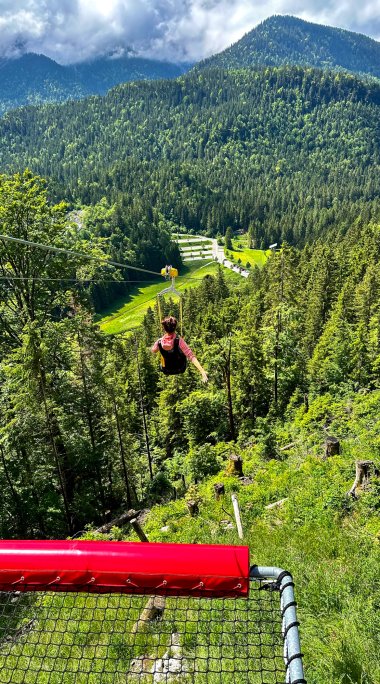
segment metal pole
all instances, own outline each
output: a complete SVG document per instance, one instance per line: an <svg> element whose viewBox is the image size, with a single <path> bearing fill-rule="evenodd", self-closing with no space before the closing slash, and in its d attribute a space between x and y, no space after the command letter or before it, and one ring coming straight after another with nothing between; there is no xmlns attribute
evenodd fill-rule
<svg viewBox="0 0 380 684"><path fill-rule="evenodd" d="M260 579L258 580L272 579L277 582L281 598L282 630L284 638L284 658L286 666L286 684L307 684L304 674L298 627L296 608L296 604L294 596L294 586L292 575L288 572L276 567L263 567L253 566L250 571L250 580Z"/></svg>

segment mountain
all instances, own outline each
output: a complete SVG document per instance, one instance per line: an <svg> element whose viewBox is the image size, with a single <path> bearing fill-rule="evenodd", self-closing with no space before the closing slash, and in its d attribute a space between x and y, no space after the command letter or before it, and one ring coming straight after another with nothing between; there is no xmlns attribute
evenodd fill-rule
<svg viewBox="0 0 380 684"><path fill-rule="evenodd" d="M6 113L0 121L0 171L18 171L27 167L49 179L57 197L87 204L95 203L106 197L112 202L120 200L134 212L138 205L147 217L157 211L175 224L197 232L207 230L211 234L223 233L228 228L253 230L256 244L264 246L283 239L294 244L303 244L332 229L344 231L361 214L368 219L380 216L380 152L378 130L380 111L380 83L374 80L367 83L353 75L298 67L274 67L263 70L248 69L192 71L179 79L118 85L105 96L90 97L83 100L21 109Z"/></svg>
<svg viewBox="0 0 380 684"><path fill-rule="evenodd" d="M28 53L17 59L4 59L0 61L0 114L10 109L20 106L48 102L59 102L71 99L78 99L89 95L104 94L112 87L123 82L137 80L174 78L184 73L189 65L179 65L166 62L135 57L103 57L90 62L64 66L45 56L32 53Z"/></svg>
<svg viewBox="0 0 380 684"><path fill-rule="evenodd" d="M234 68L261 66L299 65L325 68L342 69L357 73L380 77L380 43L364 35L337 28L312 23L290 16L273 16L263 22L226 50L201 62L196 68L217 67Z"/></svg>

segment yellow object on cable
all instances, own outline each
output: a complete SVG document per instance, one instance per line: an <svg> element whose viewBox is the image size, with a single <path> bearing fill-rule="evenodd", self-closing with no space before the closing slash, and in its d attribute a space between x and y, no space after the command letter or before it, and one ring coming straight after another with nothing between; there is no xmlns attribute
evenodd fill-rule
<svg viewBox="0 0 380 684"><path fill-rule="evenodd" d="M178 270L175 268L171 266L165 266L165 267L161 269L161 275L168 278L178 277Z"/></svg>
<svg viewBox="0 0 380 684"><path fill-rule="evenodd" d="M170 265L167 265L161 269L161 275L167 279L171 278L171 285L160 292L157 296L157 305L159 320L160 323L162 319L161 302L161 296L172 293L177 295L179 298L179 313L180 333L182 337L183 331L182 299L181 293L175 288L175 278L178 277L178 270Z"/></svg>

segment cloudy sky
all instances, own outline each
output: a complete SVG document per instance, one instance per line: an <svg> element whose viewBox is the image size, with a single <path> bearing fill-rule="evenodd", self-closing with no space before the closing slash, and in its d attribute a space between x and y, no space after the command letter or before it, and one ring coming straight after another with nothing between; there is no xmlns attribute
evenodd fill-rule
<svg viewBox="0 0 380 684"><path fill-rule="evenodd" d="M380 41L380 0L274 0L270 3L259 0L0 0L0 56L16 56L27 51L42 53L62 63L72 63L112 52L118 55L132 48L136 54L175 61L195 61L221 50L237 40L265 18L274 14L291 14L308 20L362 32Z"/></svg>

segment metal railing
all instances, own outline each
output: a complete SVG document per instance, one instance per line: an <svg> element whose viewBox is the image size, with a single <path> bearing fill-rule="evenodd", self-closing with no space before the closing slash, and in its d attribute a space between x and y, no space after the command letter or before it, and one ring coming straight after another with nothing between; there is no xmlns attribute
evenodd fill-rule
<svg viewBox="0 0 380 684"><path fill-rule="evenodd" d="M300 647L292 577L288 572L272 567L249 567L249 548L244 546L154 544L69 540L65 541L0 541L0 684L305 684Z"/></svg>

